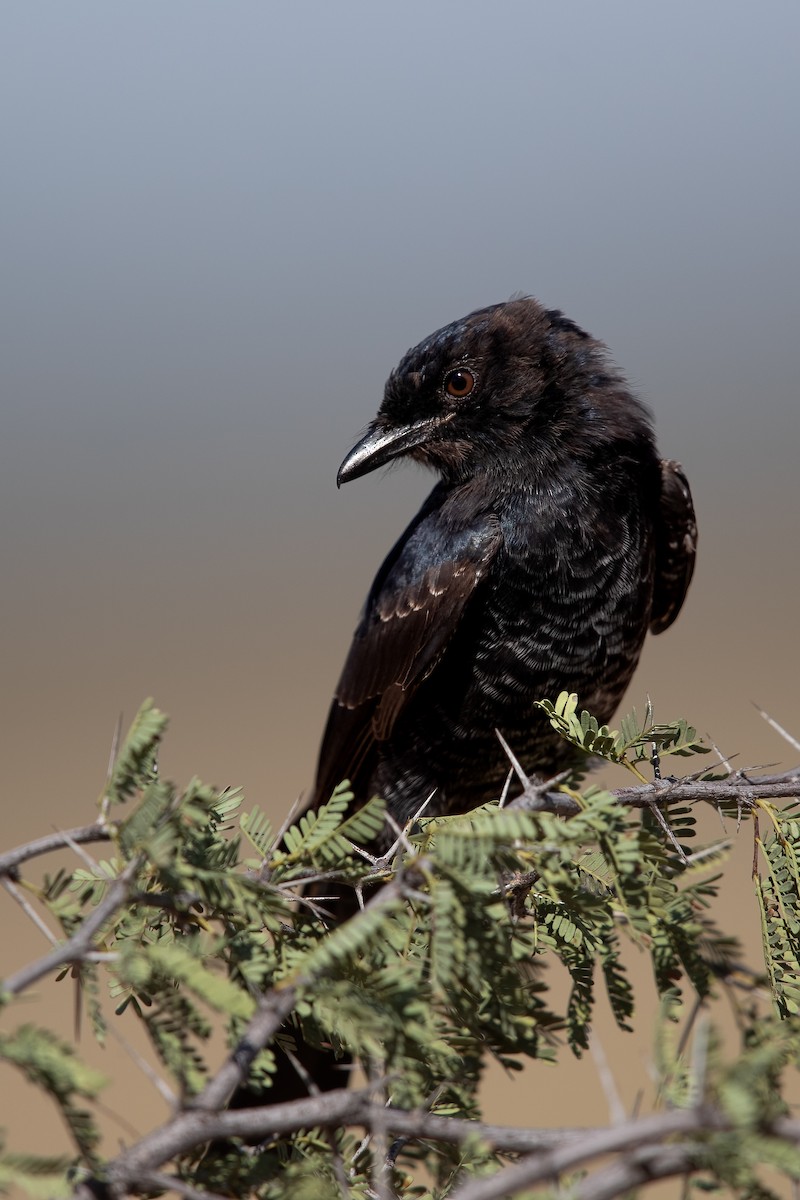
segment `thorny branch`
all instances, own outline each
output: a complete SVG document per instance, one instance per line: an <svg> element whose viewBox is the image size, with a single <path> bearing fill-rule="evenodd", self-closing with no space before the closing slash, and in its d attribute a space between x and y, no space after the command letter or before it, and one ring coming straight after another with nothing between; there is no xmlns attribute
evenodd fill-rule
<svg viewBox="0 0 800 1200"><path fill-rule="evenodd" d="M343 1089L315 1097L251 1109L209 1112L183 1111L153 1137L124 1152L108 1165L105 1172L106 1194L119 1198L154 1177L162 1163L220 1137L269 1138L308 1128L372 1127L378 1124L394 1137L458 1144L477 1137L496 1152L523 1155L518 1161L486 1177L468 1180L453 1195L453 1200L497 1200L540 1183L553 1181L611 1154L625 1156L582 1182L579 1194L583 1200L605 1200L650 1179L680 1174L699 1166L705 1135L734 1130L733 1121L717 1107L709 1104L650 1115L607 1128L528 1130L491 1125L419 1111L406 1112L372 1101L370 1089L351 1091ZM765 1126L762 1135L800 1146L800 1121L781 1117ZM86 1200L95 1193L85 1184L75 1189L76 1200ZM676 1136L685 1139L676 1145L667 1141Z"/></svg>
<svg viewBox="0 0 800 1200"><path fill-rule="evenodd" d="M680 802L706 802L712 804L740 802L746 807L758 800L791 798L800 794L800 765L786 772L774 775L752 777L740 769L721 779L703 780L693 776L616 789L611 792L621 803L637 808ZM116 832L114 824L97 822L40 838L0 855L0 876L16 877L17 868L29 860L75 844L110 841L114 839ZM557 812L567 816L579 811L577 803L565 794L547 790L557 781L550 781L544 785L530 784L524 793L511 802L510 806Z"/></svg>
<svg viewBox="0 0 800 1200"><path fill-rule="evenodd" d="M66 964L84 961L94 950L93 940L116 911L128 903L133 880L141 867L141 857L137 857L129 863L125 870L111 884L107 894L97 907L66 942L56 947L47 954L2 981L2 990L11 995L18 994L51 972Z"/></svg>
<svg viewBox="0 0 800 1200"><path fill-rule="evenodd" d="M235 1136L240 1129L236 1118L249 1112L255 1124L250 1133L259 1136L288 1132L321 1124L330 1128L330 1120L318 1121L319 1111L332 1112L332 1093L298 1102L300 1109L287 1105L276 1105L252 1110L220 1111L237 1087L243 1083L257 1054L270 1043L295 1006L298 990L312 980L312 973L283 982L265 995L239 1041L218 1072L191 1102L191 1108L179 1112L167 1123L146 1136L107 1166L107 1176L113 1194L122 1195L132 1181L157 1169L174 1157L217 1137ZM413 875L400 873L365 905L365 911L395 903L416 881L416 870ZM287 1119L295 1124L284 1125L279 1121L284 1110L290 1110ZM354 1094L344 1091L340 1095L349 1098Z"/></svg>
<svg viewBox="0 0 800 1200"><path fill-rule="evenodd" d="M661 1113L603 1129L526 1130L486 1125L423 1111L405 1112L376 1102L374 1086L362 1091L341 1090L286 1103L225 1112L223 1106L247 1076L255 1056L271 1042L296 1004L298 991L309 982L308 977L289 979L266 994L236 1047L202 1092L164 1124L118 1155L105 1167L105 1181L79 1184L74 1195L83 1199L100 1191L117 1198L150 1184L163 1187L171 1177L160 1172L165 1164L213 1139L237 1137L266 1139L309 1128L379 1127L385 1135L458 1144L476 1136L497 1151L522 1157L490 1176L465 1181L453 1195L458 1200L493 1200L574 1171L610 1154L625 1155L591 1173L576 1187L579 1200L608 1200L645 1181L686 1173L698 1165L702 1135L731 1129L730 1119L716 1107L704 1105ZM757 801L800 796L800 767L781 774L753 778L740 770L718 780L687 778L618 789L613 793L622 804L637 808L683 803L736 803L747 813ZM69 940L4 981L5 992L17 994L59 966L87 958L94 950L94 940L115 911L130 901L134 880L142 863L136 858L110 886L106 897ZM36 857L73 844L114 839L114 826L97 823L35 840L0 857L0 877L17 878L19 865ZM513 804L568 814L578 807L570 797L531 784ZM389 904L414 890L424 863L412 875L400 873L371 898L366 907ZM781 1117L762 1130L763 1134L800 1146L800 1122ZM201 1195L184 1184L174 1189L188 1197ZM662 1143L678 1136L680 1143Z"/></svg>
<svg viewBox="0 0 800 1200"><path fill-rule="evenodd" d="M114 824L96 822L69 830L48 835L20 846L0 856L0 877L7 876L14 878L18 867L23 863L37 857L78 844L109 841L114 838L116 831Z"/></svg>
<svg viewBox="0 0 800 1200"><path fill-rule="evenodd" d="M758 800L791 798L800 794L800 766L779 775L750 778L739 770L731 777L718 780L699 780L691 778L673 781L666 780L657 785L643 785L615 790L613 794L622 802L637 807L676 802L705 802L716 804L741 802L747 806Z"/></svg>
<svg viewBox="0 0 800 1200"><path fill-rule="evenodd" d="M611 792L622 804L635 808L648 808L676 803L691 803L704 802L714 805L737 803L746 812L759 800L785 799L800 796L800 766L789 771L776 775L751 778L742 770L722 779L706 780L690 777L615 789ZM566 816L573 815L579 811L579 805L566 794L547 791L547 785L530 784L523 794L510 803L510 807L556 812Z"/></svg>

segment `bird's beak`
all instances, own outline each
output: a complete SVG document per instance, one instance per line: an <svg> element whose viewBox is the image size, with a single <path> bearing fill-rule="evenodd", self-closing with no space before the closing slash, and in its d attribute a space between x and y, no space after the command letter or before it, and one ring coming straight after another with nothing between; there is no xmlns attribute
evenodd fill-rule
<svg viewBox="0 0 800 1200"><path fill-rule="evenodd" d="M455 411L430 416L408 425L386 430L373 424L365 435L349 452L340 466L337 476L337 488L343 483L367 474L426 441L434 430L453 418Z"/></svg>

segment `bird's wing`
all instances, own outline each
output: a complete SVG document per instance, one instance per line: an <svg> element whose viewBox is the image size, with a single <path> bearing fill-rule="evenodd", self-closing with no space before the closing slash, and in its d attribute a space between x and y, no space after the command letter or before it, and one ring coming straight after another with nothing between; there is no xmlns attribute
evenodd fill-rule
<svg viewBox="0 0 800 1200"><path fill-rule="evenodd" d="M670 627L680 611L694 571L697 540L697 529L691 493L688 482L679 463L672 461L661 461L661 496L656 528L655 582L650 629L655 635Z"/></svg>
<svg viewBox="0 0 800 1200"><path fill-rule="evenodd" d="M421 682L432 672L457 627L468 601L493 560L503 538L495 515L486 512L462 521L453 516L437 489L387 557L369 594L335 693L320 753L314 804L327 800L333 787L346 777L353 782L376 744L388 738L398 717Z"/></svg>

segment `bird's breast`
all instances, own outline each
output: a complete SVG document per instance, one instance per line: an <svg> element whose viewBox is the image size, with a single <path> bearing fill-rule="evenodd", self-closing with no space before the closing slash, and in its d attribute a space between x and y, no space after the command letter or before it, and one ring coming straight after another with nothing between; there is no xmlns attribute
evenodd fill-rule
<svg viewBox="0 0 800 1200"><path fill-rule="evenodd" d="M649 561L652 537L635 506L621 513L604 513L597 519L554 504L528 501L510 505L500 517L503 544L452 648L454 655L463 655L463 710L472 720L527 722L537 699L556 696L561 690L577 691L585 706L613 709L636 664L646 629L651 597Z"/></svg>

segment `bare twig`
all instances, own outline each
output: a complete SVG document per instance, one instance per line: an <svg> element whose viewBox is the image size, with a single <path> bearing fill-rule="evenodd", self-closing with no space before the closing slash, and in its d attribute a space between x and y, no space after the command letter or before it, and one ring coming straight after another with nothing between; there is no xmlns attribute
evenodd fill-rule
<svg viewBox="0 0 800 1200"><path fill-rule="evenodd" d="M394 1194L391 1185L391 1167L387 1137L385 1073L381 1064L374 1064L370 1076L372 1090L378 1102L372 1102L370 1124L372 1163L372 1187L377 1200L394 1200Z"/></svg>
<svg viewBox="0 0 800 1200"><path fill-rule="evenodd" d="M137 1180L137 1188L142 1191L168 1192L182 1197L186 1200L226 1200L226 1198L217 1193L194 1187L186 1183L174 1175L158 1172L151 1172Z"/></svg>
<svg viewBox="0 0 800 1200"><path fill-rule="evenodd" d="M571 1192L573 1200L614 1200L649 1182L685 1174L693 1168L697 1155L697 1149L690 1144L685 1146L675 1145L652 1148L644 1148L597 1171L583 1179Z"/></svg>
<svg viewBox="0 0 800 1200"><path fill-rule="evenodd" d="M689 777L672 782L664 781L659 784L644 784L616 789L611 792L622 804L635 808L660 808L668 804L705 802L717 806L723 803L738 803L749 812L757 800L800 797L800 766L784 773L752 779L739 770L732 778L719 780L705 780ZM509 807L536 808L569 816L580 811L579 804L566 794L553 792L536 787L536 805L532 805L526 793L510 803ZM549 788L558 781L550 781Z"/></svg>
<svg viewBox="0 0 800 1200"><path fill-rule="evenodd" d="M499 729L495 729L495 733L510 763L513 770L526 790L530 787L530 781L508 743L502 734Z"/></svg>
<svg viewBox="0 0 800 1200"><path fill-rule="evenodd" d="M687 866L687 859L685 854L659 807L652 802L647 805L648 810L653 818L660 827L675 851L680 861Z"/></svg>
<svg viewBox="0 0 800 1200"><path fill-rule="evenodd" d="M117 1029L112 1023L107 1026L107 1033L116 1040L121 1047L152 1084L166 1103L171 1109L176 1105L178 1098L176 1094L158 1073L136 1049Z"/></svg>
<svg viewBox="0 0 800 1200"><path fill-rule="evenodd" d="M0 876L10 875L13 877L17 869L22 863L39 856L80 843L105 842L112 840L115 832L114 825L95 823L66 831L54 833L22 845L0 856Z"/></svg>
<svg viewBox="0 0 800 1200"><path fill-rule="evenodd" d="M793 798L800 795L800 766L786 773L754 779L746 778L741 772L737 772L732 779L714 780L680 780L657 787L650 785L617 789L613 793L620 801L635 807L676 802L706 802L714 804L736 802L744 797L748 805L759 799Z"/></svg>
<svg viewBox="0 0 800 1200"><path fill-rule="evenodd" d="M571 797L553 790L570 776L571 771L565 771L555 777L539 782L528 777L501 732L495 728L495 733L511 765L511 769L505 783L500 807L506 806L511 775L515 772L523 786L523 793L507 804L511 808L521 808L527 811L549 811L566 816L574 815L579 810L579 806Z"/></svg>
<svg viewBox="0 0 800 1200"><path fill-rule="evenodd" d="M625 1157L595 1175L596 1184L582 1193L584 1200L604 1200L626 1189L610 1190L612 1181L630 1177L619 1172L633 1163L637 1168L636 1181L680 1173L692 1167L698 1144L662 1145L667 1139L675 1137L704 1139L706 1134L732 1130L731 1120L715 1106L706 1105L654 1114L607 1128L529 1130L495 1126L423 1112L406 1112L374 1102L371 1087L360 1091L336 1090L319 1096L268 1106L228 1111L186 1111L107 1165L105 1175L110 1195L121 1196L133 1188L140 1190L164 1162L214 1139L237 1137L256 1139L314 1128L326 1129L357 1126L373 1129L378 1119L386 1132L397 1136L457 1144L476 1137L499 1152L525 1154L520 1161L489 1176L468 1180L453 1195L453 1200L499 1200L523 1188L559 1178L605 1156L616 1154ZM761 1133L795 1145L800 1144L800 1121L782 1117L769 1124Z"/></svg>
<svg viewBox="0 0 800 1200"><path fill-rule="evenodd" d="M730 1123L717 1109L709 1108L676 1110L653 1115L606 1129L588 1131L579 1139L538 1154L527 1156L520 1161L489 1176L468 1181L453 1193L453 1200L499 1200L538 1183L557 1180L561 1175L572 1172L602 1155L617 1154L626 1156L612 1167L623 1167L636 1160L634 1151L676 1135L692 1135L701 1130L710 1131L728 1128ZM615 1190L609 1191L585 1192L584 1200L598 1200L620 1194ZM686 1169L687 1157L684 1153L681 1159L681 1170Z"/></svg>
<svg viewBox="0 0 800 1200"><path fill-rule="evenodd" d="M304 981L298 980L295 984L279 988L274 988L260 1000L257 1013L251 1020L236 1046L217 1073L193 1101L193 1109L211 1111L227 1102L237 1087L244 1081L257 1054L269 1044L295 1006L299 984Z"/></svg>
<svg viewBox="0 0 800 1200"><path fill-rule="evenodd" d="M54 946L58 945L58 939L52 932L24 895L20 891L9 876L0 876L0 880L5 889L20 906L29 918L43 934L48 941Z"/></svg>
<svg viewBox="0 0 800 1200"><path fill-rule="evenodd" d="M505 807L510 787L514 774L514 769L512 765L507 774L506 777L499 801L499 809Z"/></svg>
<svg viewBox="0 0 800 1200"><path fill-rule="evenodd" d="M73 851L76 855L84 864L88 871L93 874L98 878L114 878L110 872L101 871L99 864L84 850L80 844L71 839L68 832L65 832L64 837L66 846Z"/></svg>

